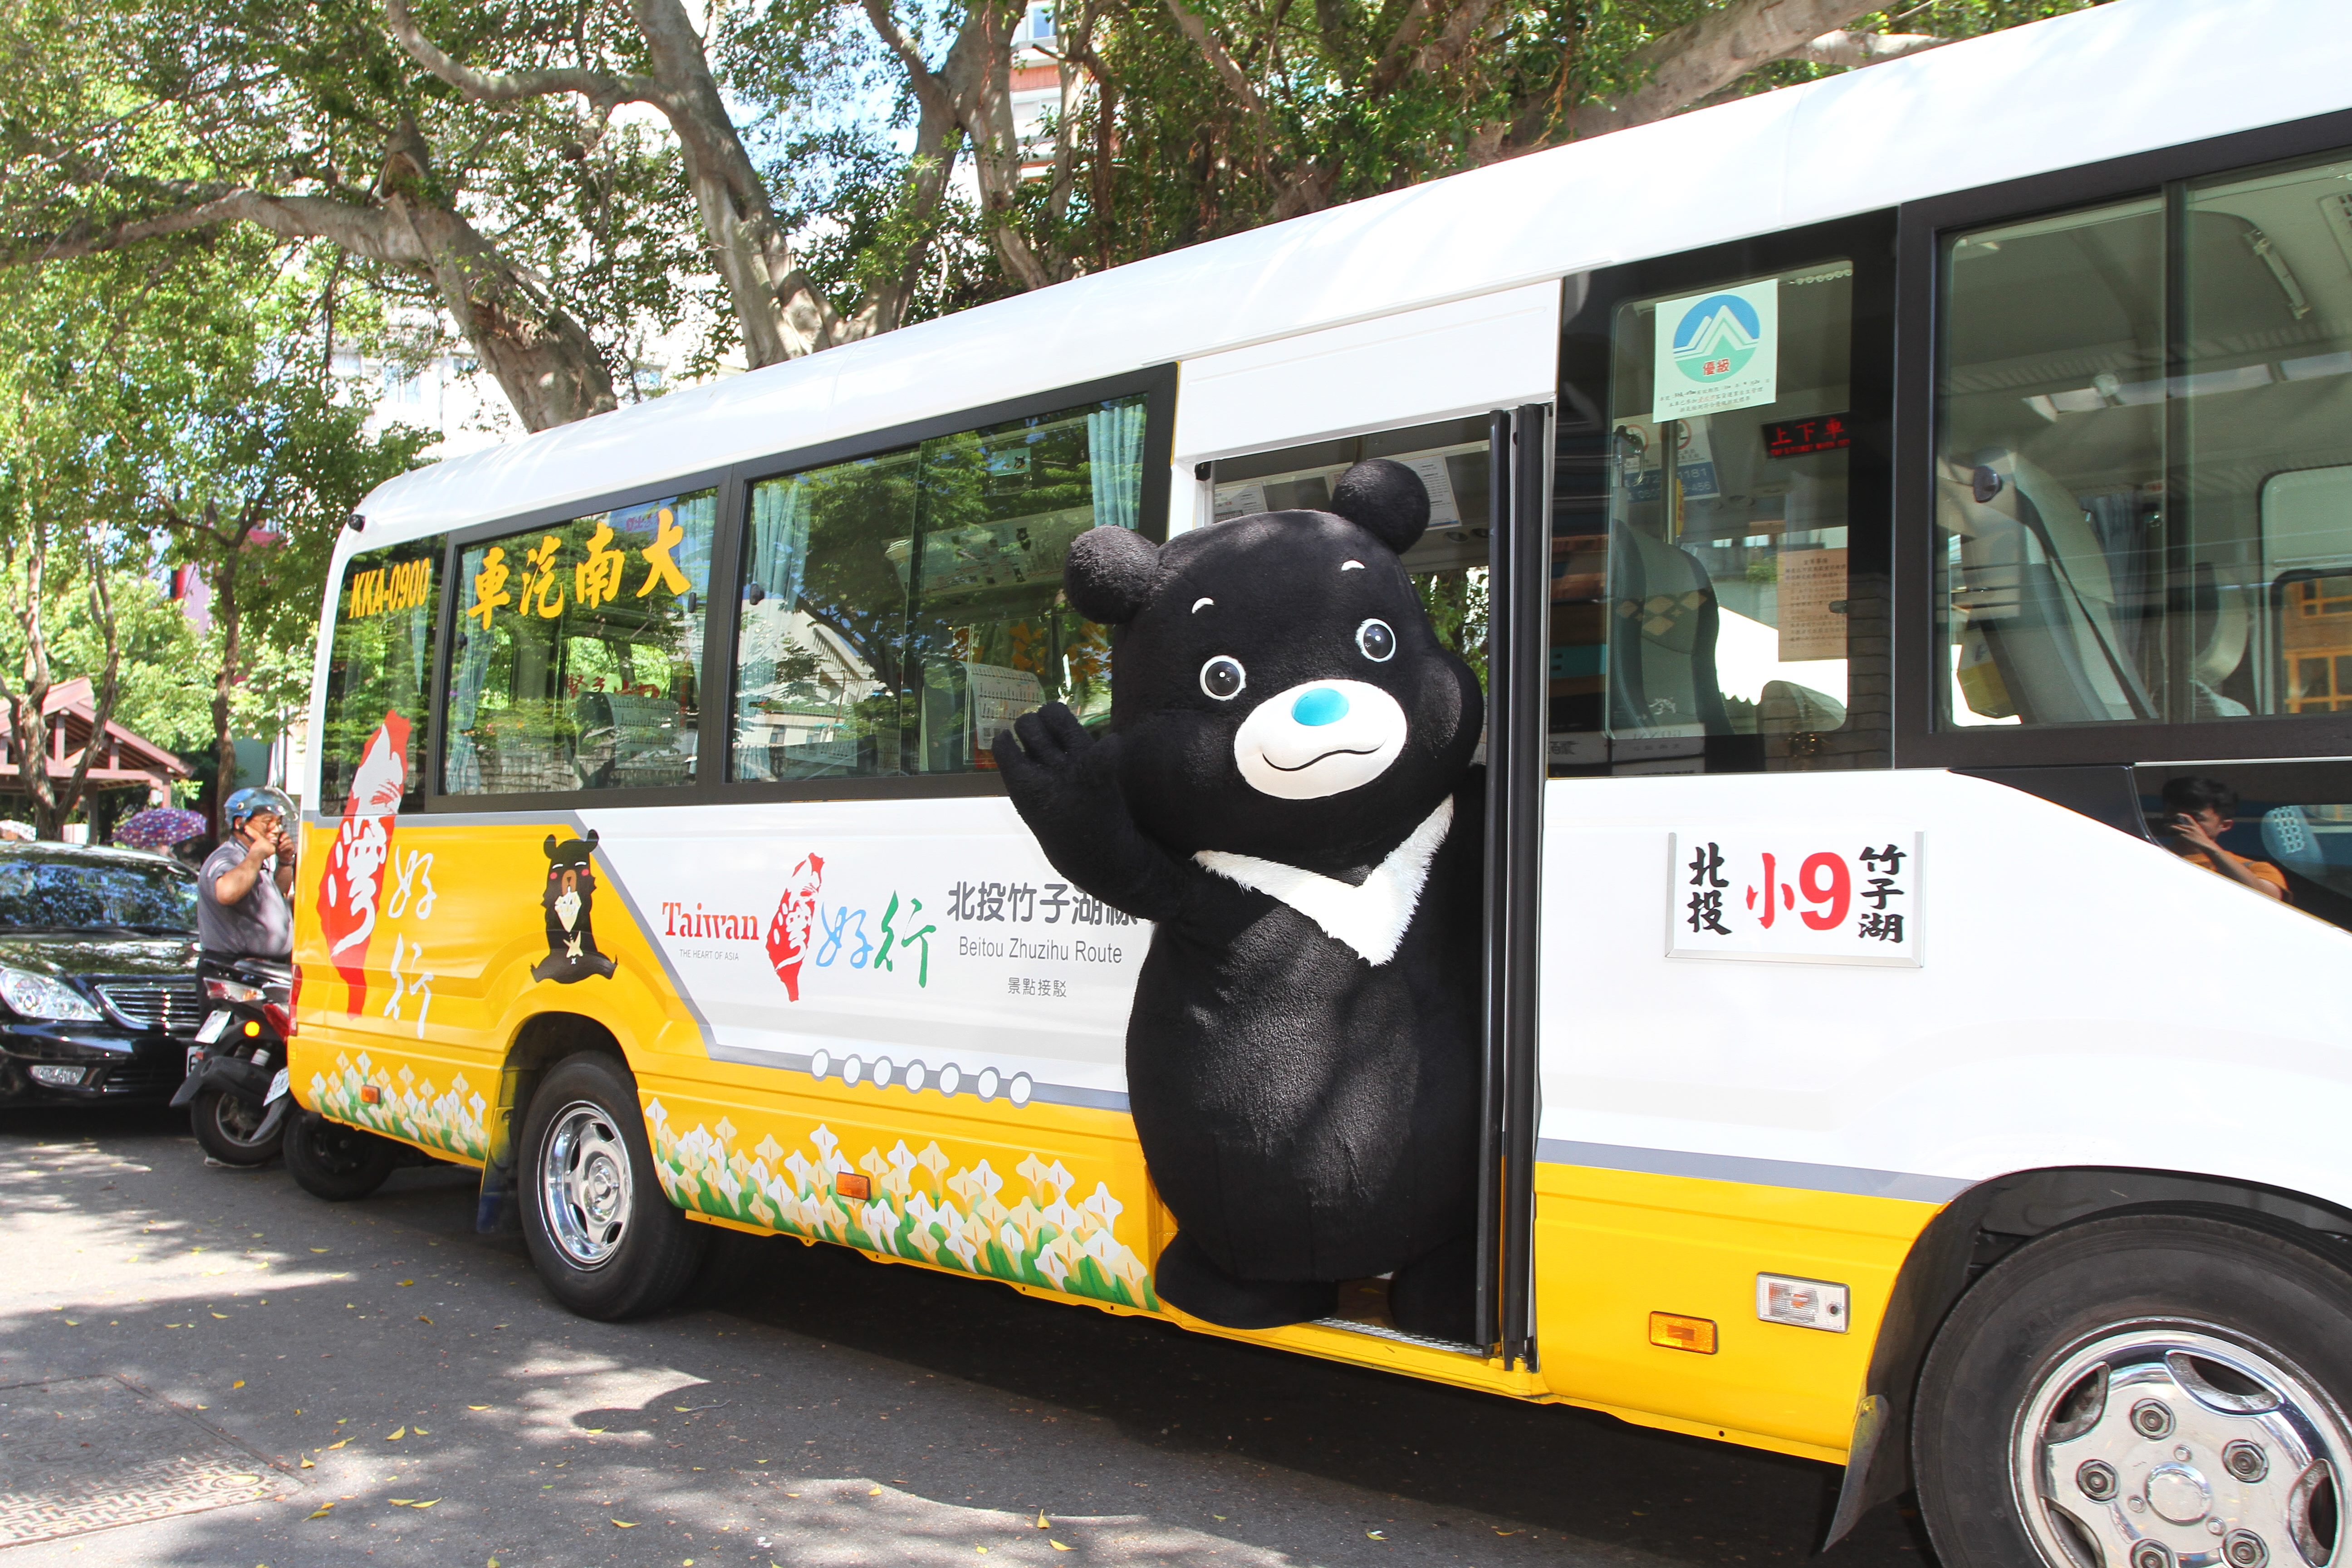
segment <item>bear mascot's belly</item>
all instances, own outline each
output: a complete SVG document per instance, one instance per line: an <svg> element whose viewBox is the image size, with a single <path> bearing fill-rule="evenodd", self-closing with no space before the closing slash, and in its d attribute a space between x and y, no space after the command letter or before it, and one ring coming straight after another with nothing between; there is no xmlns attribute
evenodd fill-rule
<svg viewBox="0 0 2352 1568"><path fill-rule="evenodd" d="M1356 466L1333 487L1333 511L1265 513L1189 532L1163 548L1118 528L1095 528L1073 544L1064 576L1072 605L1114 627L1112 720L1092 733L1057 703L1024 717L995 746L1010 794L1055 866L1085 891L1155 925L1128 1027L1129 1103L1154 1184L1181 1228L1155 1266L1155 1289L1170 1304L1227 1327L1267 1327L1329 1314L1341 1280L1391 1274L1390 1311L1401 1329L1456 1341L1471 1338L1476 1222L1484 778L1472 764L1484 710L1473 672L1435 637L1400 557L1427 524L1428 498L1409 468L1379 459Z"/></svg>

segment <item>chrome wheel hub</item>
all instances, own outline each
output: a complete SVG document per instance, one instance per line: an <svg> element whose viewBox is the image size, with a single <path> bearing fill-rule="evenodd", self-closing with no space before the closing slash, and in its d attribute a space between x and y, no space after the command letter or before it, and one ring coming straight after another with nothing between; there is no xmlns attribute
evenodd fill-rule
<svg viewBox="0 0 2352 1568"><path fill-rule="evenodd" d="M2060 1358L2037 1383L2021 1414L2010 1456L2013 1493L2030 1531L2051 1568L2321 1568L2334 1561L2341 1533L2339 1479L2352 1476L2352 1436L2334 1405L2302 1373L2273 1352L2203 1324L2158 1324L2112 1331Z"/></svg>
<svg viewBox="0 0 2352 1568"><path fill-rule="evenodd" d="M627 1150L611 1117L593 1102L581 1101L565 1107L551 1123L541 1167L538 1196L547 1232L570 1262L585 1270L602 1267L619 1250L629 1221L633 1201L633 1183Z"/></svg>

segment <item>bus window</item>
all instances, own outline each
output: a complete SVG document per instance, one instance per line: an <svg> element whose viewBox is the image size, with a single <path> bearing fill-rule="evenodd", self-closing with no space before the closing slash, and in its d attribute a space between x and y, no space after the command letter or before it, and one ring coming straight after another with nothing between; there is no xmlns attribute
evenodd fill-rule
<svg viewBox="0 0 2352 1568"><path fill-rule="evenodd" d="M372 785L378 768L396 758L400 765L398 810L415 810L421 805L424 781L420 763L425 735L439 605L437 591L445 540L427 539L354 555L349 562L335 605L325 688L320 809L331 813L343 810L380 730L387 743L370 770Z"/></svg>
<svg viewBox="0 0 2352 1568"><path fill-rule="evenodd" d="M2344 772L2334 764L2249 763L2143 764L2135 771L2149 832L2158 843L2197 868L2246 885L2250 877L2272 885L2289 906L2337 925L2352 929L2352 805L2342 802ZM2215 848L2238 862L2244 875L2215 863Z"/></svg>
<svg viewBox="0 0 2352 1568"><path fill-rule="evenodd" d="M499 795L676 786L695 779L698 699L697 687L716 511L715 490L637 504L470 544L460 554L461 601L450 682L443 791L450 795Z"/></svg>
<svg viewBox="0 0 2352 1568"><path fill-rule="evenodd" d="M1600 504L1562 507L1552 542L1550 726L1554 771L1608 765L1612 771L1688 772L1819 766L1880 753L1875 718L1850 726L1853 604L1868 595L1848 588L1852 553L1848 473L1854 434L1854 267L1841 258L1622 301L1608 313Z"/></svg>
<svg viewBox="0 0 2352 1568"><path fill-rule="evenodd" d="M1218 521L1261 511L1328 507L1330 483L1363 458L1387 458L1406 464L1422 478L1431 498L1430 527L1403 560L1441 641L1469 664L1484 687L1487 678L1487 596L1491 441L1486 417L1475 416L1322 442L1219 461L1213 468L1213 514Z"/></svg>
<svg viewBox="0 0 2352 1568"><path fill-rule="evenodd" d="M937 437L920 446L761 481L752 486L736 658L731 776L745 781L936 774L993 770L992 740L1020 714L1061 700L1089 723L1108 716L1108 650L1104 630L1069 609L1061 597L1062 563L1071 540L1095 525L1139 526L1146 399L1139 395Z"/></svg>
<svg viewBox="0 0 2352 1568"><path fill-rule="evenodd" d="M1948 247L1945 275L1947 336L1937 408L1938 500L1946 641L1952 649L1948 712L1953 725L2077 722L2158 718L2162 699L2163 262L2165 238L2161 201L2153 197L1960 237Z"/></svg>
<svg viewBox="0 0 2352 1568"><path fill-rule="evenodd" d="M1945 333L1938 386L1937 500L1945 727L2210 721L2336 710L2352 668L2352 160L2194 181L2172 194L1951 237L1944 244Z"/></svg>

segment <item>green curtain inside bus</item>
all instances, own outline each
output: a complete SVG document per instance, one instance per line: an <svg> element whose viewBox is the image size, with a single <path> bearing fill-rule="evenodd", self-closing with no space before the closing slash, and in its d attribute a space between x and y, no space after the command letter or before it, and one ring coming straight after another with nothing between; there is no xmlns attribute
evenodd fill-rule
<svg viewBox="0 0 2352 1568"><path fill-rule="evenodd" d="M1107 636L1061 601L1061 567L1071 540L1098 523L1132 529L1139 525L1145 400L1138 395L964 431L898 450L762 481L752 487L735 664L732 776L748 781L955 773L993 768L990 743L1017 715L1060 700L1091 723L1108 715Z"/></svg>

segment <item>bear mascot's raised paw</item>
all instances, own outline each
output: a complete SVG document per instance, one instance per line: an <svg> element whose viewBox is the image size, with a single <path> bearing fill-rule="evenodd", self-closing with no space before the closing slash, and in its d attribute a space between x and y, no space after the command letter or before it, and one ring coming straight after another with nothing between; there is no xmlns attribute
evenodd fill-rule
<svg viewBox="0 0 2352 1568"><path fill-rule="evenodd" d="M1113 627L1113 706L1107 733L1091 734L1059 703L1024 716L994 746L1011 796L1057 870L1093 897L1156 925L1133 1001L1127 1047L1130 1106L1153 1182L1181 1227L1154 1270L1160 1299L1221 1326L1266 1328L1329 1315L1339 1281L1392 1273L1390 1310L1400 1329L1454 1341L1473 1339L1483 853L1482 694L1472 670L1437 639L1400 558L1427 527L1427 492L1410 468L1377 458L1352 467L1332 489L1332 510L1264 513L1184 533L1162 548L1117 527L1093 528L1072 545L1064 585L1077 610Z"/></svg>

